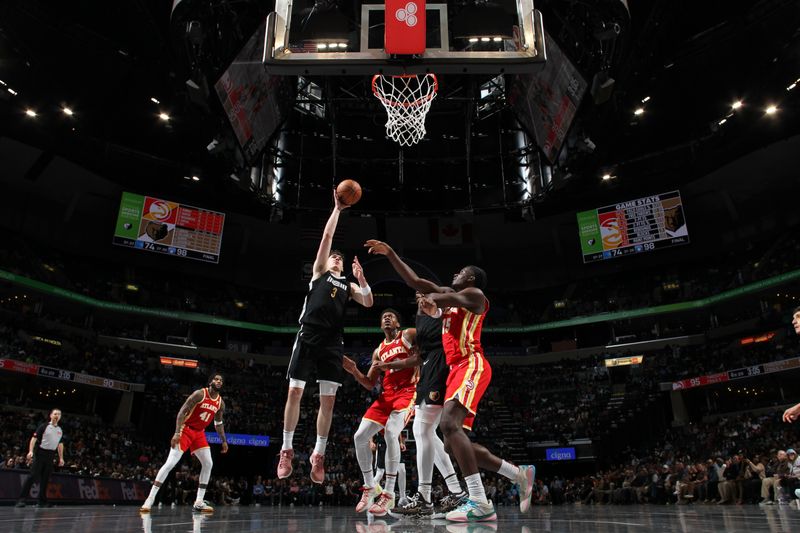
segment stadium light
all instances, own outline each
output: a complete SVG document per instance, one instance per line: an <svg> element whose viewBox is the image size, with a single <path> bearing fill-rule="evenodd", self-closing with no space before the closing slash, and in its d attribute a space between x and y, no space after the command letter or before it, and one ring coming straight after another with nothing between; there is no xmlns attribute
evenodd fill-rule
<svg viewBox="0 0 800 533"><path fill-rule="evenodd" d="M651 98L650 96L646 96L640 101L643 103L644 103L648 102Z"/></svg>
<svg viewBox="0 0 800 533"><path fill-rule="evenodd" d="M160 105L160 101L154 97L152 97L151 96L150 101L158 105L159 103Z"/></svg>
<svg viewBox="0 0 800 533"><path fill-rule="evenodd" d="M731 106L733 110L737 110L741 108L743 105L743 101L739 100L738 100L734 102L733 103Z"/></svg>
<svg viewBox="0 0 800 533"><path fill-rule="evenodd" d="M158 116L159 116L159 119L165 122L167 122L171 119L170 115L164 112L160 112Z"/></svg>
<svg viewBox="0 0 800 533"><path fill-rule="evenodd" d="M28 108L25 111L25 113L28 117L35 118L37 117L37 114L34 109Z"/></svg>
<svg viewBox="0 0 800 533"><path fill-rule="evenodd" d="M774 115L778 110L777 106L773 104L771 104L765 109L765 113L768 115Z"/></svg>
<svg viewBox="0 0 800 533"><path fill-rule="evenodd" d="M640 107L634 111L634 115L638 116L643 114L644 112L644 108Z"/></svg>
<svg viewBox="0 0 800 533"><path fill-rule="evenodd" d="M73 110L70 108L66 106L62 108L62 112L66 115L69 116L73 116L74 114Z"/></svg>

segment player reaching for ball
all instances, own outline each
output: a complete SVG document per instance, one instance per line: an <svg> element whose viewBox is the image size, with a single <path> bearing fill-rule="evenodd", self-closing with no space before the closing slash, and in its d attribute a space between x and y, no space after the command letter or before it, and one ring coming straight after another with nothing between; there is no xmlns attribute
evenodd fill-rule
<svg viewBox="0 0 800 533"><path fill-rule="evenodd" d="M222 440L222 454L227 453L228 445L224 429L223 416L225 405L220 394L223 383L223 375L213 373L207 387L196 391L188 397L179 411L176 420L176 430L170 442L170 451L166 461L157 474L149 495L140 509L140 512L149 513L160 488L170 472L188 449L201 463L201 470L196 500L193 507L193 511L211 513L214 509L203 501L213 464L209 446L205 436L205 429L213 419L216 431Z"/></svg>
<svg viewBox="0 0 800 533"><path fill-rule="evenodd" d="M313 266L313 274L299 320L300 328L295 340L287 373L289 384L288 394L284 412L283 440L277 472L278 478L283 479L291 476L292 470L294 432L299 418L300 404L306 383L315 372L319 390L319 408L317 418L317 440L310 458L311 467L310 478L315 483L323 483L325 475L324 459L334 406L336 393L342 382L343 336L343 321L345 306L351 299L367 308L373 306L373 296L357 257L353 260L352 271L359 284L349 282L343 274L344 254L330 249L341 211L349 206L334 192L334 208L326 224Z"/></svg>
<svg viewBox="0 0 800 533"><path fill-rule="evenodd" d="M430 316L442 319L441 339L448 371L440 426L444 435L444 449L454 455L467 485L468 496L459 507L446 514L447 520L465 522L497 520L494 506L488 500L478 471L479 467L498 473L519 485L520 509L525 513L530 506L535 470L532 465L517 466L497 457L484 447L470 441L465 429L471 432L478 405L491 380L491 367L484 354L480 340L483 321L489 309L489 302L482 290L486 284L486 273L477 266L466 266L453 277L452 287L445 287L421 278L385 243L370 239L365 245L371 253L385 255L397 272L409 286L424 294L418 300L419 310Z"/></svg>

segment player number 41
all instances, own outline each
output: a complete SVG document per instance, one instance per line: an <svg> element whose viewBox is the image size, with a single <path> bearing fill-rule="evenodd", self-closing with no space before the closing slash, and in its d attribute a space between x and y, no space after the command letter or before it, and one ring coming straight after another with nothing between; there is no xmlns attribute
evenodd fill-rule
<svg viewBox="0 0 800 533"><path fill-rule="evenodd" d="M211 418L212 414L209 412L204 412L199 415L200 419L204 422L208 422Z"/></svg>

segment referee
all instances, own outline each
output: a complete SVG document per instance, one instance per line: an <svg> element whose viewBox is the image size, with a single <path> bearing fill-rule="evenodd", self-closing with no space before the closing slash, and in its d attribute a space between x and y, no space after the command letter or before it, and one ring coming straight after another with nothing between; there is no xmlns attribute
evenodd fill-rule
<svg viewBox="0 0 800 533"><path fill-rule="evenodd" d="M54 467L54 460L57 452L59 467L64 465L62 440L63 432L59 424L62 413L60 409L54 408L50 413L50 423L40 425L31 438L27 458L28 465L33 461L30 475L24 484L16 507L25 507L25 500L33 483L39 481L38 507L48 507L52 505L47 503L47 490L49 479Z"/></svg>

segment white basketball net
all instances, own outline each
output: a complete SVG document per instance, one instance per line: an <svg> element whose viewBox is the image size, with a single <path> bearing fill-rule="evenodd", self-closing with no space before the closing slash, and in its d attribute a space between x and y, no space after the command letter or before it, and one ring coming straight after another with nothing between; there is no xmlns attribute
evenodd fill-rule
<svg viewBox="0 0 800 533"><path fill-rule="evenodd" d="M387 112L388 118L386 124L387 135L401 145L410 146L420 141L426 135L425 119L438 90L438 81L434 74L391 76L375 75L372 81L373 92L383 105Z"/></svg>

